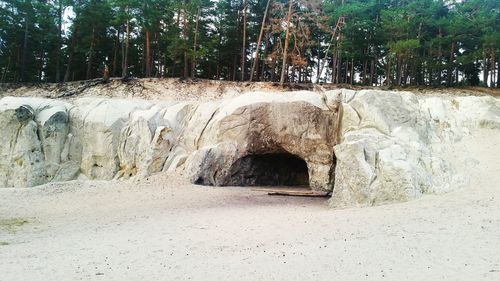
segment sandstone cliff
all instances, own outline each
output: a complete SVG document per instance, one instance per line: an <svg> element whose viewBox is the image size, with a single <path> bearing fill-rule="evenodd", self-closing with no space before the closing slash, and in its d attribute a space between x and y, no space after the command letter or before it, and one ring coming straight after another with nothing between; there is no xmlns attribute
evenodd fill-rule
<svg viewBox="0 0 500 281"><path fill-rule="evenodd" d="M307 91L284 93L253 92L229 98L206 101L156 101L86 97L68 101L37 98L4 97L0 101L0 187L30 187L53 181L66 181L74 179L100 179L107 180L140 177L163 171L179 171L193 183L215 185L308 184L314 189L332 191L331 204L336 207L365 206L411 200L425 193L441 193L460 187L468 181L467 169L474 166L476 159L460 146L461 138L478 130L500 130L500 100L492 97L431 95L425 96L404 92L335 90L320 93Z"/></svg>

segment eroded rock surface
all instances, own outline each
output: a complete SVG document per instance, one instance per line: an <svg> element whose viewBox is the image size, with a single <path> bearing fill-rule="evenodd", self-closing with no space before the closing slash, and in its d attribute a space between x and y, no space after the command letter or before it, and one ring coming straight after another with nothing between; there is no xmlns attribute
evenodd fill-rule
<svg viewBox="0 0 500 281"><path fill-rule="evenodd" d="M54 180L69 180L78 175L80 161L71 148L72 136L69 132L69 116L68 112L72 106L58 101L52 101L41 99L27 99L5 98L0 101L0 127L2 131L0 138L0 186L28 187L42 184Z"/></svg>
<svg viewBox="0 0 500 281"><path fill-rule="evenodd" d="M149 101L94 98L82 98L69 102L47 99L6 97L0 100L0 187L30 187L53 181L65 181L79 178L108 180L147 176L160 171L179 171L193 183L212 185L308 185L317 190L333 191L330 203L336 207L367 206L414 199L425 193L442 193L461 186L468 182L467 168L476 164L474 157L457 147L463 137L477 130L500 130L500 101L492 97L462 96L423 96L405 92L335 90L330 92L248 93L229 99L205 102L153 102Z"/></svg>
<svg viewBox="0 0 500 281"><path fill-rule="evenodd" d="M420 197L423 193L441 193L463 186L469 180L468 168L474 165L473 155L456 147L464 135L480 129L497 129L500 124L500 100L490 97L453 97L443 96L425 97L403 92L394 93L381 91L366 90L357 92L344 90L336 93L341 95L339 135L341 139L334 149L337 159L336 178L331 202L333 206L339 207L375 205L393 201L400 202Z"/></svg>
<svg viewBox="0 0 500 281"><path fill-rule="evenodd" d="M224 102L216 109L197 142L195 148L199 149L188 159L187 173L191 180L216 185L233 185L238 183L232 175L248 168L243 166L254 163L245 163L237 160L250 155L262 155L269 154L273 155L290 154L306 161L309 172L309 183L312 188L326 190L331 189L333 175L334 147L336 113L326 106L321 95L309 92L300 92L289 94L273 95L256 93L243 95L237 98ZM244 180L250 182L257 180L249 178Z"/></svg>

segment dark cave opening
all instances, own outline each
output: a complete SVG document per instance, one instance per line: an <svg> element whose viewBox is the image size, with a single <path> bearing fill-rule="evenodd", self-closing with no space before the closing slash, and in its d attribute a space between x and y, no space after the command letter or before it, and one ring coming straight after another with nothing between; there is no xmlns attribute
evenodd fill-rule
<svg viewBox="0 0 500 281"><path fill-rule="evenodd" d="M275 154L270 154L248 155L239 159L232 164L230 176L226 185L241 186L294 186L309 187L309 176L307 164L303 159L288 153L277 153Z"/></svg>

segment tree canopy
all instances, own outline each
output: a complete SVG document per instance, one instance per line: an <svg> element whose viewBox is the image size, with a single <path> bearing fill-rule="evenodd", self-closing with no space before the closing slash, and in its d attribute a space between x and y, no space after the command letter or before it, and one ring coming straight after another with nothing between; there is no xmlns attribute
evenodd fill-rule
<svg viewBox="0 0 500 281"><path fill-rule="evenodd" d="M64 82L102 77L105 70L113 77L186 77L223 80L250 81L276 81L296 83L318 82L375 85L458 86L462 85L499 87L500 23L500 0L464 0L460 1L432 0L141 0L0 0L0 82Z"/></svg>

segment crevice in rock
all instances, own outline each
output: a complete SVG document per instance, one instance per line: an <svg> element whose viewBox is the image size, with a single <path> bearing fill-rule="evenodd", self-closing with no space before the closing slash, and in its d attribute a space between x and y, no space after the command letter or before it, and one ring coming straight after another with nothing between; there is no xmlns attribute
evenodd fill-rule
<svg viewBox="0 0 500 281"><path fill-rule="evenodd" d="M212 114L209 119L206 123L201 132L197 140L196 141L196 147L199 148L199 143L202 138L205 131L210 124L210 123L215 116L219 111L219 109L216 109Z"/></svg>

